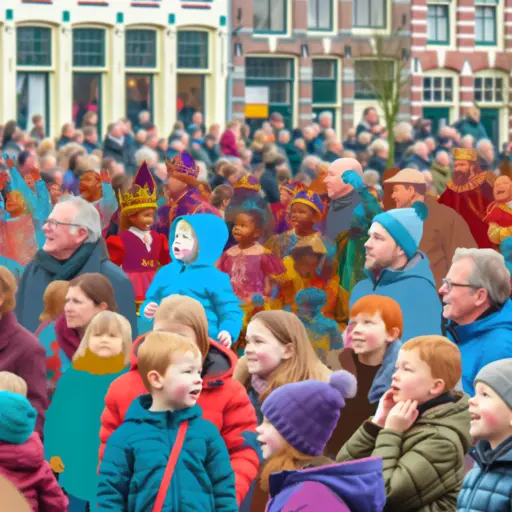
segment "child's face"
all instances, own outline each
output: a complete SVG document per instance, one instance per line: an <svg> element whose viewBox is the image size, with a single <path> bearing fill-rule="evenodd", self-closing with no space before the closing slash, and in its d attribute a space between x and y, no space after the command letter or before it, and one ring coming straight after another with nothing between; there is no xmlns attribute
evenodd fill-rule
<svg viewBox="0 0 512 512"><path fill-rule="evenodd" d="M261 445L262 454L265 460L279 453L282 449L286 441L284 439L275 427L269 422L267 418L265 418L262 424L255 429L258 434L257 440Z"/></svg>
<svg viewBox="0 0 512 512"><path fill-rule="evenodd" d="M91 335L89 339L89 350L94 354L101 358L107 359L120 355L123 349L123 341L121 337L113 332L107 332Z"/></svg>
<svg viewBox="0 0 512 512"><path fill-rule="evenodd" d="M376 312L373 316L366 313L361 313L354 317L350 317L351 335L351 347L357 355L371 353L379 351L390 342L394 339L388 335L386 325L382 319L380 313Z"/></svg>
<svg viewBox="0 0 512 512"><path fill-rule="evenodd" d="M287 206L290 204L292 198L292 194L286 190L282 188L280 190L280 201L282 205Z"/></svg>
<svg viewBox="0 0 512 512"><path fill-rule="evenodd" d="M313 225L316 221L317 214L313 209L306 205L301 203L294 203L291 208L291 222L294 227L309 227Z"/></svg>
<svg viewBox="0 0 512 512"><path fill-rule="evenodd" d="M184 353L177 353L173 355L171 362L164 375L160 376L152 382L152 386L161 392L168 407L174 411L191 407L197 403L202 387L202 380L201 376L202 366L200 355L189 351Z"/></svg>
<svg viewBox="0 0 512 512"><path fill-rule="evenodd" d="M172 247L173 254L176 259L185 263L192 261L195 257L197 253L197 243L195 235L191 227L190 229L184 222L180 221L176 227L175 236Z"/></svg>
<svg viewBox="0 0 512 512"><path fill-rule="evenodd" d="M147 208L137 212L130 217L130 222L132 226L143 231L149 231L154 223L155 209L151 208Z"/></svg>
<svg viewBox="0 0 512 512"><path fill-rule="evenodd" d="M253 241L257 239L259 235L257 228L253 219L248 215L243 213L236 216L235 223L233 230L233 236L237 243Z"/></svg>
<svg viewBox="0 0 512 512"><path fill-rule="evenodd" d="M293 347L289 344L282 344L263 323L257 320L249 322L246 335L247 343L245 354L247 356L248 370L250 374L265 378L271 374L283 361L292 357L293 353Z"/></svg>
<svg viewBox="0 0 512 512"><path fill-rule="evenodd" d="M469 411L471 415L471 421L470 434L476 440L488 440L492 443L493 440L501 440L512 434L512 411L496 392L486 384L478 382L475 387L475 396L469 400Z"/></svg>
<svg viewBox="0 0 512 512"><path fill-rule="evenodd" d="M302 256L294 261L294 268L301 278L306 279L310 279L316 275L318 268L320 264L321 256L314 254L309 254Z"/></svg>
<svg viewBox="0 0 512 512"><path fill-rule="evenodd" d="M444 390L444 380L433 378L429 365L420 358L417 350L400 350L397 360L395 373L393 374L391 390L393 391L393 398L395 403L402 402L409 400L416 401L421 404L441 394Z"/></svg>

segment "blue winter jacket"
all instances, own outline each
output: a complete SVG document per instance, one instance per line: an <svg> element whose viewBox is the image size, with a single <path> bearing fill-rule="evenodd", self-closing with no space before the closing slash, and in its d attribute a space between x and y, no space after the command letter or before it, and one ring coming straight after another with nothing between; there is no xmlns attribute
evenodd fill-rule
<svg viewBox="0 0 512 512"><path fill-rule="evenodd" d="M427 256L419 251L409 262L403 270L384 269L377 280L373 273L365 269L366 279L357 283L352 292L350 299L350 309L357 300L367 295L374 294L392 298L400 305L404 321L402 338L404 342L418 336L433 334L442 335L442 306Z"/></svg>
<svg viewBox="0 0 512 512"><path fill-rule="evenodd" d="M476 447L471 448L469 452L477 464L471 472L467 474L464 480L462 489L459 495L457 505L457 512L512 512L512 436L492 451L488 441L480 441Z"/></svg>
<svg viewBox="0 0 512 512"><path fill-rule="evenodd" d="M214 214L194 214L177 217L173 223L170 231L169 244L172 258L172 248L177 224L180 220L184 220L190 224L194 230L199 244L198 257L192 264L185 264L175 259L157 272L146 294L146 300L141 307L141 313L150 302L154 302L158 304L166 297L173 294L178 294L191 297L199 301L205 309L209 328L209 336L216 340L219 332L225 330L230 333L233 342L238 338L242 325L243 313L239 306L239 300L233 291L229 275L218 270L214 265L220 257L228 238L228 230L225 221Z"/></svg>
<svg viewBox="0 0 512 512"><path fill-rule="evenodd" d="M97 499L97 511L150 512L153 508L169 457L177 435L179 426L183 421L188 420L188 429L161 512L238 512L235 489L234 473L231 467L228 451L218 430L212 423L201 418L202 412L198 405L178 411L149 412L152 401L151 395L144 395L134 400L127 413L124 422L108 440L100 471Z"/></svg>
<svg viewBox="0 0 512 512"><path fill-rule="evenodd" d="M499 311L467 325L457 325L450 322L447 327L447 336L457 344L461 352L462 362L462 382L464 391L473 397L474 393L474 380L479 371L485 366L495 361L512 357L512 300L509 299Z"/></svg>

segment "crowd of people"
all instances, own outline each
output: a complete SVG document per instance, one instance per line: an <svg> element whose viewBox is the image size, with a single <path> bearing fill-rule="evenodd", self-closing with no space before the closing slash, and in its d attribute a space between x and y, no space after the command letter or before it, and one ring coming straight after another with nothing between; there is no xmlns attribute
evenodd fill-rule
<svg viewBox="0 0 512 512"><path fill-rule="evenodd" d="M291 132L276 112L256 131L237 121L205 127L202 113L195 112L188 127L178 120L168 138L161 138L147 111L140 113L137 127L124 118L112 123L100 144L95 112L86 113L79 128L67 123L58 139L46 137L43 117L34 115L32 131L25 133L11 120L1 127L0 196L0 491L7 510L51 512L124 511L270 512L304 510L352 512L407 511L509 512L512 501L512 190L509 146L499 154L481 124L479 110L470 107L460 121L433 134L429 119L398 123L390 135L371 106L342 142L336 134L329 111L319 115L318 122Z"/></svg>

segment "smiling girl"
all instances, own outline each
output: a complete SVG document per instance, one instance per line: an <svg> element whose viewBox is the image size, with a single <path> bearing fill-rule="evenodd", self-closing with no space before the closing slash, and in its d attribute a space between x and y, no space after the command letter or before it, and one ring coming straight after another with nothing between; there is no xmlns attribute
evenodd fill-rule
<svg viewBox="0 0 512 512"><path fill-rule="evenodd" d="M61 377L47 414L44 433L45 454L55 472L62 473L59 482L69 495L90 503L90 510L94 510L97 482L98 453L100 444L98 434L101 424L100 420L104 404L104 398L111 383L124 372L128 364L132 343L132 333L130 323L119 314L108 311L103 311L95 316L90 323L80 344L73 357L72 364Z"/></svg>

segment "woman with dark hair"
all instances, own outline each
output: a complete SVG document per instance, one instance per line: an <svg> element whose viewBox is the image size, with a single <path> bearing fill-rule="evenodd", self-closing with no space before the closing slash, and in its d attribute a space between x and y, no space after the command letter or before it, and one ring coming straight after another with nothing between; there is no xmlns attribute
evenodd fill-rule
<svg viewBox="0 0 512 512"><path fill-rule="evenodd" d="M88 325L97 314L105 310L117 312L118 307L114 297L114 290L110 281L100 273L85 273L70 281L68 290L65 299L64 311L57 319L55 323L56 343L49 345L55 347L59 357L55 354L47 359L48 370L54 372L53 385L55 386L61 374L68 368Z"/></svg>

